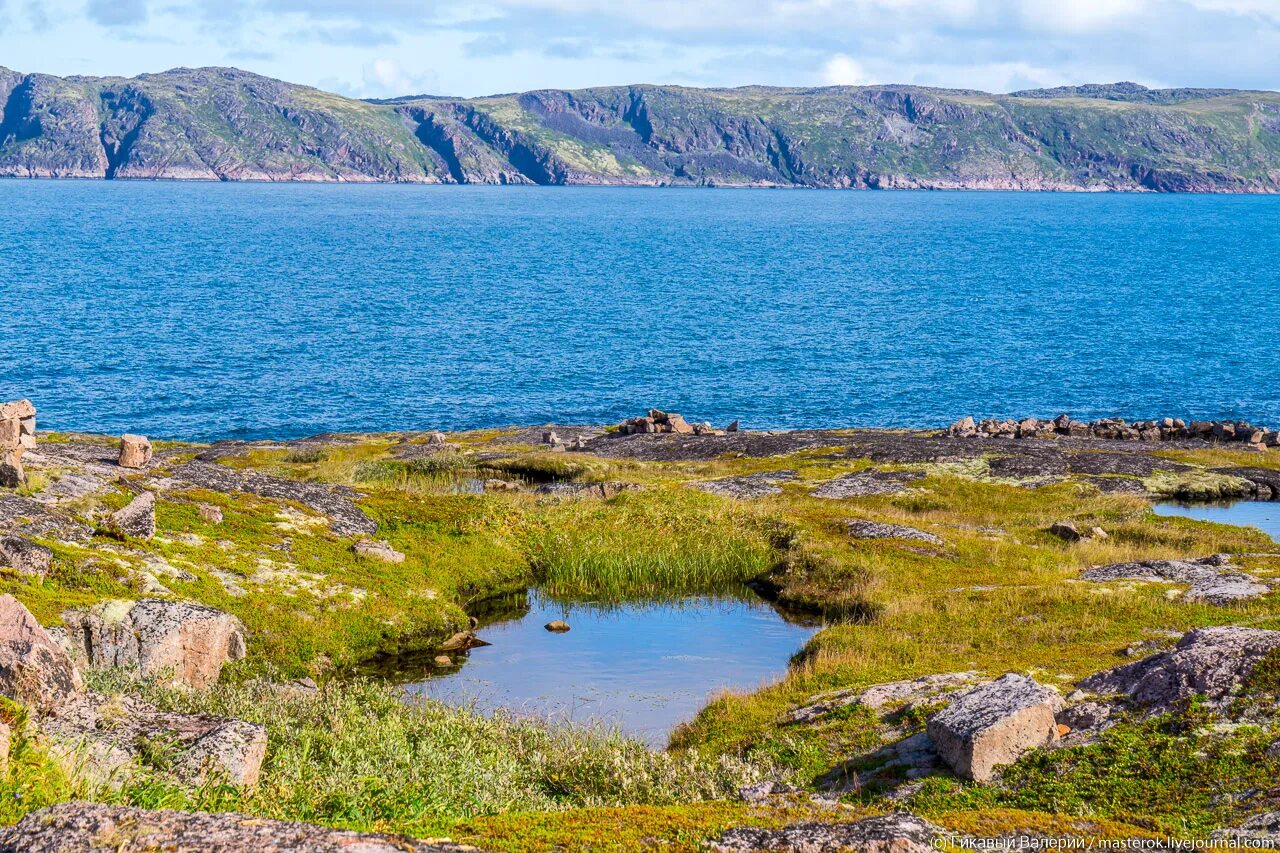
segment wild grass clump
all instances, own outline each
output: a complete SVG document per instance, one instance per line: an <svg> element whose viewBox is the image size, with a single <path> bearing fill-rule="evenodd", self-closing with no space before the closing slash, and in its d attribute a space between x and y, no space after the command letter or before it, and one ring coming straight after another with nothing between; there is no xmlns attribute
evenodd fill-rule
<svg viewBox="0 0 1280 853"><path fill-rule="evenodd" d="M325 453L323 448L319 447L299 447L289 451L283 458L283 461L290 464L313 464L321 462L325 459Z"/></svg>
<svg viewBox="0 0 1280 853"><path fill-rule="evenodd" d="M407 460L379 460L359 462L353 468L351 479L356 484L373 485L410 493L432 492L452 490L460 478L473 471L468 458L463 454L452 451L442 451L429 456Z"/></svg>
<svg viewBox="0 0 1280 853"><path fill-rule="evenodd" d="M772 553L765 538L752 531L750 524L736 513L705 502L701 496L669 496L655 503L642 494L626 494L607 504L575 503L544 515L529 537L528 557L543 590L551 596L596 600L624 600L630 598L666 598L683 595L713 593L736 587L763 574L770 566Z"/></svg>
<svg viewBox="0 0 1280 853"><path fill-rule="evenodd" d="M657 805L725 798L743 784L764 778L765 770L736 760L703 758L696 750L678 755L651 751L641 743L606 730L561 726L499 714L491 717L427 700L408 702L391 689L367 681L332 682L313 694L260 682L218 686L207 692L181 693L149 686L147 696L163 707L248 720L266 725L270 744L258 789L234 796L225 789L199 791L185 807L233 809L267 817L311 821L334 826L428 834L451 820L516 811L641 804Z"/></svg>

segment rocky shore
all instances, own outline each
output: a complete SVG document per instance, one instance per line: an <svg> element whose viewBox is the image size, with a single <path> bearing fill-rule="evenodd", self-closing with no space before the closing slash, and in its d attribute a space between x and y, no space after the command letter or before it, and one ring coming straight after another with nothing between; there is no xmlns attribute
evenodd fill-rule
<svg viewBox="0 0 1280 853"><path fill-rule="evenodd" d="M0 697L0 751L13 773L38 757L78 781L81 802L53 804L0 831L0 850L92 851L107 836L133 850L501 850L517 830L447 811L437 817L451 841L398 817L378 828L416 828L405 836L323 828L350 824L316 806L304 824L270 808L287 767L321 760L293 740L286 717L259 714L264 697L336 696L357 661L410 646L460 665L480 639L466 601L546 581L560 567L687 563L692 573L718 545L763 555L759 567L737 579L827 621L788 679L747 696L718 698L673 738L673 755L699 751L760 780L728 798L723 781L696 794L596 793L560 804L544 830L559 840L526 849L626 849L632 841L584 842L580 821L620 820L660 835L698 809L724 809L669 843L690 850L923 850L942 840L998 839L1017 829L1038 837L1148 838L1181 821L1195 837L1280 843L1280 609L1280 547L1259 532L1153 516L1153 499L1280 498L1276 432L1235 421L959 420L948 429L757 431L699 423L657 408L613 427L554 425L473 434L428 432L197 445L35 431L35 406L24 400L3 406L12 485L0 488ZM144 783L192 793L220 786L232 811L158 811L117 804ZM387 768L371 774L370 802L422 795ZM1185 748L1205 757L1204 779L1180 775L1172 756ZM1131 777L1117 750L1138 762L1146 749L1157 769ZM213 696L244 689L257 699L211 704ZM609 804L616 816L574 808Z"/></svg>

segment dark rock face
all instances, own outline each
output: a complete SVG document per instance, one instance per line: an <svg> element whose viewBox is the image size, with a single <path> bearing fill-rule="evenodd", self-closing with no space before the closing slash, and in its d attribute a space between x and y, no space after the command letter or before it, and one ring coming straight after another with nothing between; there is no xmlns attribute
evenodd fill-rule
<svg viewBox="0 0 1280 853"><path fill-rule="evenodd" d="M727 831L708 848L719 853L730 851L788 851L792 853L838 853L842 851L860 851L864 853L923 853L936 849L932 845L937 839L955 837L951 833L912 814L902 812L841 824L831 824L814 822L798 823L777 830L746 827L737 827Z"/></svg>
<svg viewBox="0 0 1280 853"><path fill-rule="evenodd" d="M1247 679L1261 660L1280 646L1280 632L1231 626L1196 629L1185 634L1174 649L1088 677L1079 684L1082 689L1101 695L1121 695L1136 705L1153 713L1172 711L1194 695L1202 695L1212 705L1221 705L1229 701L1233 690Z"/></svg>
<svg viewBox="0 0 1280 853"><path fill-rule="evenodd" d="M357 850L361 853L459 853L476 848L442 843L419 842L405 837L337 830L306 824L256 818L234 813L212 814L196 812L157 811L74 802L51 807L27 815L17 825L0 830L0 853L89 853L106 850L126 849L140 853L210 853L340 853Z"/></svg>

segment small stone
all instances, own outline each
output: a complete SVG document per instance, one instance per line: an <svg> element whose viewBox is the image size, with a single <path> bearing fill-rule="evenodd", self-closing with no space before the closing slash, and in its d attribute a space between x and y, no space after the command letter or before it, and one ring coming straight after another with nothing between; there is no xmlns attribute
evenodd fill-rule
<svg viewBox="0 0 1280 853"><path fill-rule="evenodd" d="M124 434L121 439L118 461L120 467L135 469L144 468L151 460L153 456L153 449L148 437L130 434Z"/></svg>
<svg viewBox="0 0 1280 853"><path fill-rule="evenodd" d="M223 511L219 507L209 504L200 503L198 507L198 512L201 519L210 524L221 524L224 518Z"/></svg>
<svg viewBox="0 0 1280 853"><path fill-rule="evenodd" d="M452 635L443 642L437 649L442 652L451 652L464 651L473 648L487 646L491 644L479 638L472 631L462 631Z"/></svg>
<svg viewBox="0 0 1280 853"><path fill-rule="evenodd" d="M433 664L438 667L449 667L453 665L453 660L450 656L441 654L443 655L438 655L433 658Z"/></svg>
<svg viewBox="0 0 1280 853"><path fill-rule="evenodd" d="M1057 522L1050 526L1049 532L1068 542L1076 542L1081 541L1084 537L1076 526L1069 522Z"/></svg>
<svg viewBox="0 0 1280 853"><path fill-rule="evenodd" d="M1090 533L1089 531L1090 538L1098 540L1109 540L1109 535L1103 528L1096 526L1090 528Z"/></svg>
<svg viewBox="0 0 1280 853"><path fill-rule="evenodd" d="M403 563L406 555L395 550L385 541L361 540L352 545L355 555L390 563Z"/></svg>
<svg viewBox="0 0 1280 853"><path fill-rule="evenodd" d="M137 496L124 508L115 512L110 516L112 529L120 534L149 540L155 535L156 529L155 507L156 501L154 493L144 492Z"/></svg>
<svg viewBox="0 0 1280 853"><path fill-rule="evenodd" d="M0 540L0 565L6 565L21 574L37 577L44 577L51 567L53 552L46 547L15 536L2 536Z"/></svg>
<svg viewBox="0 0 1280 853"><path fill-rule="evenodd" d="M561 443L561 440L555 431L547 431L543 433L542 442L548 445L556 445Z"/></svg>
<svg viewBox="0 0 1280 853"><path fill-rule="evenodd" d="M570 626L562 620L553 620L544 625L545 630L554 633L564 633L571 630Z"/></svg>

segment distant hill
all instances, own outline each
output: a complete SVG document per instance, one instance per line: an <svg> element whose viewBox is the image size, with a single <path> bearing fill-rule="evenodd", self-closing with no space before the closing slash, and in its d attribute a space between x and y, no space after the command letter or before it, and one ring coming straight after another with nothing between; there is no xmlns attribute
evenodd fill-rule
<svg viewBox="0 0 1280 853"><path fill-rule="evenodd" d="M1023 91L1006 95L905 86L703 89L643 85L531 92L471 99L418 96L366 102L229 68L178 69L131 78L57 77L0 69L0 176L520 184L664 185L1280 192L1280 93L1211 89L1150 90L1129 82Z"/></svg>

